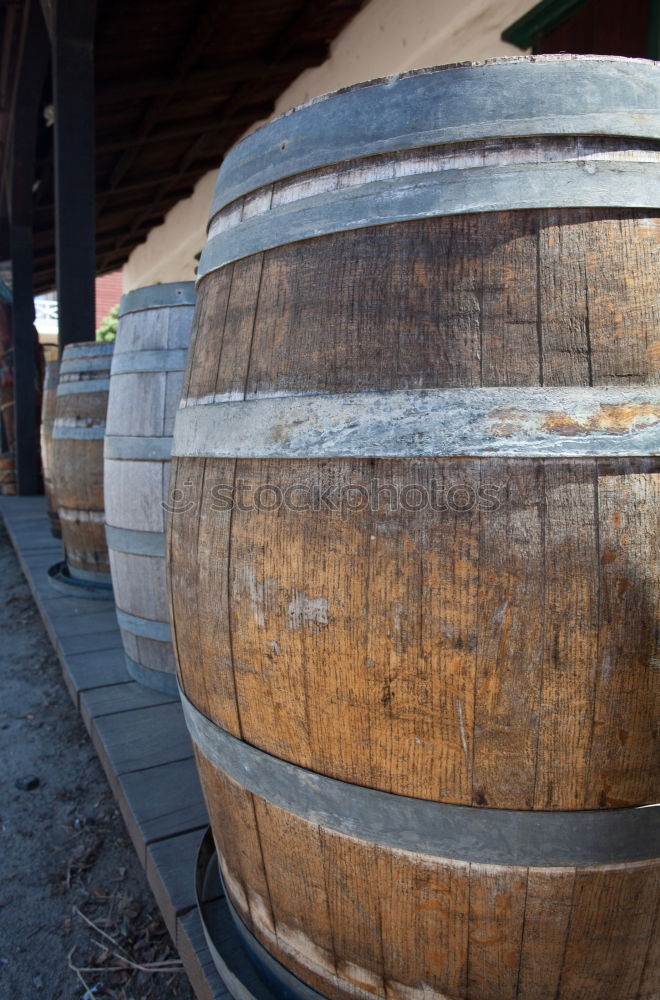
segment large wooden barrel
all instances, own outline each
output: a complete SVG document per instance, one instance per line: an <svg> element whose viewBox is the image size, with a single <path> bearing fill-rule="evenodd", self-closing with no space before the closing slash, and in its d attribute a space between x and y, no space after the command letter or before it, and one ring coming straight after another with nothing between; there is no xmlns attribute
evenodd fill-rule
<svg viewBox="0 0 660 1000"><path fill-rule="evenodd" d="M44 487L48 505L48 515L52 534L57 538L61 538L61 530L53 481L53 444L52 437L56 406L56 393L59 376L59 361L48 361L45 365L42 399L41 430L40 431L41 453Z"/></svg>
<svg viewBox="0 0 660 1000"><path fill-rule="evenodd" d="M657 542L658 332L660 325L660 66L645 61L557 56L442 68L366 84L318 100L254 132L229 153L221 169L200 269L193 341L174 437L170 575L174 634L188 724L193 737L227 893L245 937L270 955L270 975L286 980L284 969L326 997L468 1000L646 1000L660 996L660 768L660 675L653 631L658 608Z"/></svg>
<svg viewBox="0 0 660 1000"><path fill-rule="evenodd" d="M174 417L180 398L194 305L194 282L153 285L130 292L121 299L118 330L112 364L105 444L105 495L106 529L117 614L129 673L140 682L167 693L178 694L171 638L165 574L164 516L168 497L170 456Z"/></svg>
<svg viewBox="0 0 660 1000"><path fill-rule="evenodd" d="M113 343L84 342L65 346L60 363L52 438L52 480L55 492L68 574L75 583L110 590L110 573L104 523L103 488L103 447Z"/></svg>
<svg viewBox="0 0 660 1000"><path fill-rule="evenodd" d="M15 457L11 451L4 453L0 453L0 495L15 495L17 491Z"/></svg>
<svg viewBox="0 0 660 1000"><path fill-rule="evenodd" d="M0 302L0 422L4 430L5 441L7 449L11 452L15 450L16 435L14 406L14 372L12 322L11 316L12 308L10 304L5 302Z"/></svg>

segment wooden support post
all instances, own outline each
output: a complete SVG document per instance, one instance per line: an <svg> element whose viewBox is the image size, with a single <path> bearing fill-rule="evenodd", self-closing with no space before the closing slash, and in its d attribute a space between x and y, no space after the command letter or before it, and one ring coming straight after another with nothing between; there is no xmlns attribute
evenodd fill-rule
<svg viewBox="0 0 660 1000"><path fill-rule="evenodd" d="M38 380L35 353L34 314L32 276L32 234L30 226L12 225L12 272L13 294L12 318L14 347L14 410L16 426L16 466L18 495L31 495L41 492L41 487L37 419L37 392Z"/></svg>
<svg viewBox="0 0 660 1000"><path fill-rule="evenodd" d="M94 37L95 3L91 0L55 0L51 3L53 31L53 90L54 98L56 257L60 349L70 343L95 339L95 157L94 134Z"/></svg>
<svg viewBox="0 0 660 1000"><path fill-rule="evenodd" d="M33 280L32 189L34 170L37 115L48 63L48 39L38 0L27 0L22 37L22 57L20 61L13 118L13 143L11 163L10 226L13 295L12 318L14 353L14 409L16 428L16 464L18 493L23 496L42 492L38 436L38 383L36 334L34 328Z"/></svg>

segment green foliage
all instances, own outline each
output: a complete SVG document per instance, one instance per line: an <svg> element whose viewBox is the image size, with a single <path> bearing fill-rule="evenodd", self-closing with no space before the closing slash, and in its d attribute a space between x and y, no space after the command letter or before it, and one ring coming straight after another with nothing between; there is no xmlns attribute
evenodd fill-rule
<svg viewBox="0 0 660 1000"><path fill-rule="evenodd" d="M118 323L118 314L119 306L117 305L112 308L107 316L103 320L100 326L96 331L95 339L98 341L111 342L115 340Z"/></svg>

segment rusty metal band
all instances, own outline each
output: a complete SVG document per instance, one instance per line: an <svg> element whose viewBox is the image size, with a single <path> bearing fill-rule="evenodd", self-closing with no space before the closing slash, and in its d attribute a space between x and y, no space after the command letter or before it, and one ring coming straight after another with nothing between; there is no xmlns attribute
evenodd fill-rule
<svg viewBox="0 0 660 1000"><path fill-rule="evenodd" d="M58 383L57 396L70 395L74 395L86 393L109 391L110 386L110 382L109 378L94 378L90 379L62 382Z"/></svg>
<svg viewBox="0 0 660 1000"><path fill-rule="evenodd" d="M117 607L116 610L117 621L120 628L134 635L150 639L161 642L171 642L171 632L169 622L158 621L144 618L124 611Z"/></svg>
<svg viewBox="0 0 660 1000"><path fill-rule="evenodd" d="M61 380L64 375L96 371L105 371L110 372L112 358L107 356L95 357L68 358L61 361L59 375L61 388Z"/></svg>
<svg viewBox="0 0 660 1000"><path fill-rule="evenodd" d="M210 237L203 251L198 271L198 280L229 263L254 254L298 241L341 232L401 222L461 214L544 208L660 208L660 170L655 163L598 160L474 167L369 182L358 186L314 195L281 205L247 219L233 227Z"/></svg>
<svg viewBox="0 0 660 1000"><path fill-rule="evenodd" d="M104 458L118 460L155 461L168 461L171 456L172 438L168 436L140 437L116 435L106 435L104 445Z"/></svg>
<svg viewBox="0 0 660 1000"><path fill-rule="evenodd" d="M161 531L151 531L131 529L106 524L105 528L108 547L113 550L130 554L145 556L165 557L165 534Z"/></svg>
<svg viewBox="0 0 660 1000"><path fill-rule="evenodd" d="M133 679L150 688L178 699L179 689L175 675L166 671L159 670L148 667L136 661L124 652L125 662L127 671Z"/></svg>
<svg viewBox="0 0 660 1000"><path fill-rule="evenodd" d="M208 403L180 408L176 416L172 454L181 457L240 458L418 457L479 456L524 457L607 457L651 455L660 451L660 387L615 388L477 388L416 390L266 397L235 402Z"/></svg>
<svg viewBox="0 0 660 1000"><path fill-rule="evenodd" d="M399 849L465 862L540 867L586 866L647 860L660 856L660 804L618 809L571 811L531 811L463 806L397 795L327 777L275 757L237 739L204 716L181 691L181 700L190 735L203 754L228 777L249 791L308 822L324 825L345 835Z"/></svg>
<svg viewBox="0 0 660 1000"><path fill-rule="evenodd" d="M77 358L86 358L105 355L112 355L114 348L114 342L106 342L95 341L91 342L83 342L66 345L63 350L60 363Z"/></svg>
<svg viewBox="0 0 660 1000"><path fill-rule="evenodd" d="M186 365L187 355L187 349L173 349L171 350L140 350L115 353L112 364L111 375L142 373L171 372L183 371Z"/></svg>
<svg viewBox="0 0 660 1000"><path fill-rule="evenodd" d="M52 438L64 440L103 440L105 433L105 424L89 426L84 426L68 425L56 419L53 426Z"/></svg>
<svg viewBox="0 0 660 1000"><path fill-rule="evenodd" d="M488 63L441 67L369 82L315 100L262 126L233 147L224 159L217 182L210 218L236 198L276 181L328 165L389 152L484 139L541 136L615 136L660 139L660 68L651 61L605 57L546 56L498 60Z"/></svg>
<svg viewBox="0 0 660 1000"><path fill-rule="evenodd" d="M141 287L126 293L121 297L118 316L121 318L129 313L140 312L151 309L155 309L195 305L195 282L174 282Z"/></svg>

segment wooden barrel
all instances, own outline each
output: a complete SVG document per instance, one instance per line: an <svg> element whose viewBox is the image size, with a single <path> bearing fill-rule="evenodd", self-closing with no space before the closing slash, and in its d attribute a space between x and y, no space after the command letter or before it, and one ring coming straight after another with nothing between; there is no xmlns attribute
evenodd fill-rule
<svg viewBox="0 0 660 1000"><path fill-rule="evenodd" d="M59 361L48 361L45 365L42 400L41 427L40 431L41 453L44 487L48 505L48 515L50 523L51 532L56 538L61 538L61 530L53 481L53 442L52 437L56 406L56 393L59 375Z"/></svg>
<svg viewBox="0 0 660 1000"><path fill-rule="evenodd" d="M7 444L10 449L15 449L16 441L15 412L14 414L14 382L7 379L4 381L0 382L0 418L4 428Z"/></svg>
<svg viewBox="0 0 660 1000"><path fill-rule="evenodd" d="M55 492L68 573L73 580L97 587L110 587L110 571L104 524L103 487L103 447L113 343L84 342L65 346L60 363L52 437L52 481Z"/></svg>
<svg viewBox="0 0 660 1000"><path fill-rule="evenodd" d="M10 304L5 302L0 302L0 422L4 430L6 446L11 453L15 450L16 436L14 405L14 370L12 324L12 308Z"/></svg>
<svg viewBox="0 0 660 1000"><path fill-rule="evenodd" d="M0 495L15 495L17 491L15 459L14 454L10 452L0 454Z"/></svg>
<svg viewBox="0 0 660 1000"><path fill-rule="evenodd" d="M227 156L220 173L200 273L192 346L174 437L170 564L173 626L184 699L227 892L244 936L283 984L288 972L326 997L468 1000L649 1000L660 995L660 792L659 743L660 673L653 632L658 603L657 547L658 333L660 326L660 66L641 60L559 56L439 68L351 88L304 106L252 133Z"/></svg>
<svg viewBox="0 0 660 1000"><path fill-rule="evenodd" d="M172 694L178 693L171 639L165 573L164 517L169 485L170 452L175 412L180 399L194 306L194 282L153 285L123 295L111 372L104 464L106 530L117 613L129 674L145 685Z"/></svg>

